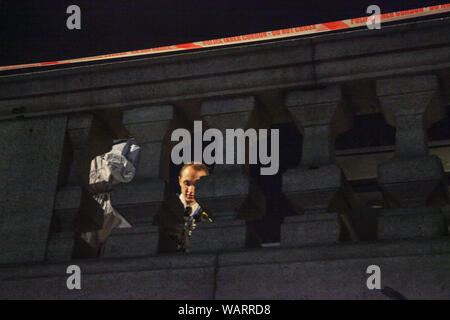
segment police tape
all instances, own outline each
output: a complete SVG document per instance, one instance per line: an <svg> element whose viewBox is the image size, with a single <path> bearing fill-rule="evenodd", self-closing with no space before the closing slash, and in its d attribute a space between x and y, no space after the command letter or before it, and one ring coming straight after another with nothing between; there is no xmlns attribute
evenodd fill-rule
<svg viewBox="0 0 450 320"><path fill-rule="evenodd" d="M57 61L45 62L4 66L0 66L0 71L20 69L77 63L83 62L98 61L119 58L156 54L179 51L230 45L236 44L251 43L260 41L307 35L332 31L355 28L367 25L369 19L375 22L378 18L380 22L390 22L444 13L450 11L450 3L438 5L387 13L381 14L322 23L305 26L296 27L263 32L210 40L145 49L80 58Z"/></svg>

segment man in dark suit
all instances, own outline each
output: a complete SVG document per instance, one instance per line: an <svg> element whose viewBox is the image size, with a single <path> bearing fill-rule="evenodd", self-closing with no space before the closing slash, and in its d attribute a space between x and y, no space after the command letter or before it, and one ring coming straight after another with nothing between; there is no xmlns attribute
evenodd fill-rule
<svg viewBox="0 0 450 320"><path fill-rule="evenodd" d="M200 178L209 175L209 170L206 165L199 163L191 163L184 165L180 171L179 178L180 194L169 193L161 209L156 218L156 223L159 227L159 252L173 252L180 251L189 252L189 240L192 230L194 230L198 221L212 221L204 210L198 203L195 198L195 184Z"/></svg>

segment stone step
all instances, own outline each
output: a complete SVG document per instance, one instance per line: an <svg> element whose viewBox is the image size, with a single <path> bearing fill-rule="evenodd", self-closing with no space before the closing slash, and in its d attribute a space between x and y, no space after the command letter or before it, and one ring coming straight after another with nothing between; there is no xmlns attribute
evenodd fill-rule
<svg viewBox="0 0 450 320"><path fill-rule="evenodd" d="M202 222L198 223L196 228L192 233L190 241L191 252L218 252L235 250L240 249L244 249L246 245L246 225L245 221L239 220L231 220L227 221L222 221L209 223L207 222Z"/></svg>
<svg viewBox="0 0 450 320"><path fill-rule="evenodd" d="M378 290L369 290L366 285L368 276L367 266L378 265L381 271L381 287L389 286L409 299L445 299L449 297L450 236L438 239L423 241L406 241L346 244L305 248L265 248L215 254L189 254L179 253L128 259L118 258L78 261L71 261L81 268L81 290L68 290L66 286L68 263L27 265L4 267L0 269L0 299L32 298L63 299L334 299L388 299Z"/></svg>
<svg viewBox="0 0 450 320"><path fill-rule="evenodd" d="M128 228L119 228L114 230L106 241L104 250L103 257L135 257L140 256L153 255L157 253L158 241L158 228L155 226L149 225L151 226L143 226Z"/></svg>
<svg viewBox="0 0 450 320"><path fill-rule="evenodd" d="M72 264L80 266L81 270L88 274L100 274L106 272L118 273L129 271L171 269L196 268L215 265L222 266L301 262L352 259L360 259L384 257L432 255L450 254L450 236L433 239L425 239L363 242L357 243L344 243L331 245L291 248L274 247L236 250L232 252L210 253L182 253L182 252L141 257L116 257L95 259L72 260L68 262L28 263L0 265L0 280L56 276L65 273L67 266Z"/></svg>

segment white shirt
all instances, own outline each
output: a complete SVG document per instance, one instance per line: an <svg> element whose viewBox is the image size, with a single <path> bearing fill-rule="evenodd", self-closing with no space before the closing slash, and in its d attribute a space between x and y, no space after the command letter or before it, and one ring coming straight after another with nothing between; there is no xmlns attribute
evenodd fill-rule
<svg viewBox="0 0 450 320"><path fill-rule="evenodd" d="M188 206L192 208L190 215L191 217L194 214L199 207L199 205L197 202L193 205ZM183 194L180 194L179 198L183 205L186 210L187 205L186 200Z"/></svg>

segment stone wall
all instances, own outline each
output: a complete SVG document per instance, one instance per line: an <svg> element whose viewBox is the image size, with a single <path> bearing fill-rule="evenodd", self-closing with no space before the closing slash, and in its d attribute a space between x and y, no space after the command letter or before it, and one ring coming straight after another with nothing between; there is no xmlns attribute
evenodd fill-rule
<svg viewBox="0 0 450 320"><path fill-rule="evenodd" d="M449 118L450 60L450 18L443 18L384 27L380 30L363 30L137 60L0 77L0 299L43 298L246 299L386 299L379 290L369 290L366 285L368 265L378 265L381 269L381 282L409 298L450 298L449 277L450 257L448 187L450 136L441 141L428 141L428 130L432 125ZM268 201L274 199L262 186L251 167L244 165L216 165L201 200L216 214L217 220L209 225L199 225L192 238L193 253L187 254L158 254L158 231L152 220L169 193L166 182L171 180L170 133L176 128L192 129L193 120L203 120L206 129L266 128L289 123L302 138L295 151L301 158L278 173L280 206L272 213ZM85 191L90 159L109 150L113 138L135 137L143 150L136 177L131 183L118 186L112 195L113 205L132 223L132 228L114 231L103 248L83 241L80 233L100 230L104 222L102 212ZM355 126L359 115L381 114L385 123L395 129L395 145L364 149L335 151L336 140ZM251 221L274 221L272 214L281 219L279 243L268 244L251 226ZM82 269L82 289L71 291L66 288L66 268L74 263Z"/></svg>
<svg viewBox="0 0 450 320"><path fill-rule="evenodd" d="M67 117L61 116L18 120L0 122L0 174L1 178L0 199L1 214L0 235L0 263L37 262L45 262L47 244L56 196L58 176L62 159L62 153L65 136Z"/></svg>

